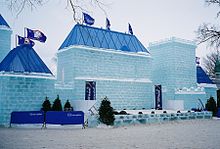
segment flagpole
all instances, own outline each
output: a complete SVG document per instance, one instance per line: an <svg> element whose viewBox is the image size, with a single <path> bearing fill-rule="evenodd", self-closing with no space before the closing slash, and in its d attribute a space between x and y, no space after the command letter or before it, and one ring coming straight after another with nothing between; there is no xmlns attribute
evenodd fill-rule
<svg viewBox="0 0 220 149"><path fill-rule="evenodd" d="M16 33L15 38L15 47L17 47L17 41L18 35Z"/></svg>
<svg viewBox="0 0 220 149"><path fill-rule="evenodd" d="M80 25L83 25L84 20L84 16L82 12L82 24Z"/></svg>
<svg viewBox="0 0 220 149"><path fill-rule="evenodd" d="M24 37L26 37L26 32L25 31L27 28L25 26L24 29Z"/></svg>

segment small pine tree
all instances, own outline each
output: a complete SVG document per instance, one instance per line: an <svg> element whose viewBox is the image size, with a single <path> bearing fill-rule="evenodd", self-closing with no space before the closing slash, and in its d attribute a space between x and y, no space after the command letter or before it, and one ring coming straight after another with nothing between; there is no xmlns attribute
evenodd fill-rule
<svg viewBox="0 0 220 149"><path fill-rule="evenodd" d="M70 100L67 100L64 106L64 111L72 111L73 110L71 105L69 101Z"/></svg>
<svg viewBox="0 0 220 149"><path fill-rule="evenodd" d="M57 95L57 97L54 101L52 106L52 110L55 111L62 111L62 106L60 98L59 100L59 95Z"/></svg>
<svg viewBox="0 0 220 149"><path fill-rule="evenodd" d="M213 112L213 116L216 116L217 112L217 107L216 102L213 97L210 97L207 101L206 105L206 109L209 111L212 111Z"/></svg>
<svg viewBox="0 0 220 149"><path fill-rule="evenodd" d="M48 98L49 97L46 97L42 105L42 109L44 112L51 111L51 104Z"/></svg>
<svg viewBox="0 0 220 149"><path fill-rule="evenodd" d="M99 116L99 121L107 125L113 125L114 123L115 118L114 115L114 111L112 107L111 108L111 104L107 97L105 97L102 101L100 106L98 110Z"/></svg>

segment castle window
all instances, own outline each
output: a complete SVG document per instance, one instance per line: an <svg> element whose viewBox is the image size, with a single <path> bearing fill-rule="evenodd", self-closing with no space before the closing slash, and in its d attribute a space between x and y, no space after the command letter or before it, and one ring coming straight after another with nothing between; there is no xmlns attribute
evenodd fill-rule
<svg viewBox="0 0 220 149"><path fill-rule="evenodd" d="M94 81L86 81L85 84L85 100L96 100L96 82Z"/></svg>

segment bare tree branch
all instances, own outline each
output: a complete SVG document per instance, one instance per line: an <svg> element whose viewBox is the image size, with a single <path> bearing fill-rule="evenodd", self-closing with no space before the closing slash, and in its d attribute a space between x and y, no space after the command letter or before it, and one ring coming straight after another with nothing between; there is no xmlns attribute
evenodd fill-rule
<svg viewBox="0 0 220 149"><path fill-rule="evenodd" d="M41 6L48 0L5 0L8 5L10 10L15 12L16 14L17 17L25 8L30 8L32 10L36 8L37 6Z"/></svg>
<svg viewBox="0 0 220 149"><path fill-rule="evenodd" d="M220 45L220 30L217 30L219 29L215 26L209 26L208 24L204 24L200 26L197 32L198 37L197 37L199 41L199 45L201 43L208 42L209 44L209 46L217 47L217 49Z"/></svg>
<svg viewBox="0 0 220 149"><path fill-rule="evenodd" d="M206 3L209 5L214 5L212 4L220 6L220 0L206 0ZM217 19L219 17L220 13L220 11L218 11L217 14Z"/></svg>
<svg viewBox="0 0 220 149"><path fill-rule="evenodd" d="M204 66L205 70L209 76L213 77L214 79L215 75L215 67L216 61L220 59L220 55L219 55L218 51L214 52L213 52L208 55L203 59L204 63Z"/></svg>
<svg viewBox="0 0 220 149"><path fill-rule="evenodd" d="M107 13L103 7L107 5L102 2L98 0L91 0L91 2L94 1L99 8L103 11L106 16L107 16Z"/></svg>
<svg viewBox="0 0 220 149"><path fill-rule="evenodd" d="M200 26L197 31L197 38L199 42L199 44L206 42L210 45L209 46L213 47L218 48L220 47L220 32L219 28L214 25L211 26L207 24L204 24ZM220 0L206 0L205 2L209 5L216 5L220 7ZM220 14L220 10L217 14L217 18Z"/></svg>
<svg viewBox="0 0 220 149"><path fill-rule="evenodd" d="M81 23L82 23L82 17L78 17L79 15L77 14L81 14L83 12L88 12L88 9L86 9L88 5L88 4L94 7L98 6L99 8L99 10L100 8L107 17L107 14L104 8L106 5L102 2L99 0L81 0L80 2L77 0L67 0L68 4L69 3L73 13L73 17L74 21Z"/></svg>
<svg viewBox="0 0 220 149"><path fill-rule="evenodd" d="M75 22L82 23L82 17L81 17L82 12L88 12L88 6L98 6L103 12L107 17L107 14L104 8L105 6L105 4L99 0L66 0L67 2L67 7L70 7L73 14L73 18ZM30 8L30 10L32 10L36 9L36 7L44 5L45 3L49 1L50 0L5 0L11 10L11 11L15 12L18 17L25 8Z"/></svg>
<svg viewBox="0 0 220 149"><path fill-rule="evenodd" d="M206 0L206 3L209 5L214 4L218 4L220 7L220 0Z"/></svg>
<svg viewBox="0 0 220 149"><path fill-rule="evenodd" d="M204 67L208 75L212 77L213 79L215 76L215 65L218 59L219 61L220 59L219 51L218 49L220 46L220 29L216 25L204 24L200 26L197 31L197 39L199 40L199 44L202 43L206 42L211 47L217 48L216 49L216 51L211 53L212 54L207 55L206 58L203 59L204 63ZM206 0L205 2L209 5L217 5L219 8L220 6L220 0ZM217 18L219 17L220 13L220 11L218 11L217 14Z"/></svg>
<svg viewBox="0 0 220 149"><path fill-rule="evenodd" d="M218 60L219 60L220 56L219 52L217 50L216 52L212 52L212 53L206 56L207 57L203 59L204 63L204 67L208 75L212 77L213 79L215 76L215 65Z"/></svg>

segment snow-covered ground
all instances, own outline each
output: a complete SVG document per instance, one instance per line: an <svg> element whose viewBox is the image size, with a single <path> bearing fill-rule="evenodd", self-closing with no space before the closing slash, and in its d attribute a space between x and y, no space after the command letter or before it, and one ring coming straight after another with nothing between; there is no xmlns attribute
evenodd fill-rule
<svg viewBox="0 0 220 149"><path fill-rule="evenodd" d="M212 119L210 120L193 120L175 121L159 124L151 124L130 126L114 128L108 127L102 127L86 129L82 129L74 127L49 127L48 129L32 128L0 128L0 149L97 149L124 149L141 148L145 149L178 148L183 148L187 149L191 148L198 149L220 149L220 119Z"/></svg>

